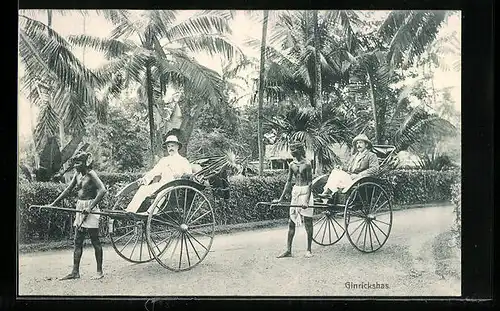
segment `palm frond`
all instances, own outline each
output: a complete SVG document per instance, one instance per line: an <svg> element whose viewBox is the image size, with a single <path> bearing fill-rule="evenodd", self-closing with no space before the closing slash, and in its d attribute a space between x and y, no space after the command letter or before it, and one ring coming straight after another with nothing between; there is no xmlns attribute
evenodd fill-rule
<svg viewBox="0 0 500 311"><path fill-rule="evenodd" d="M198 52L207 53L212 56L216 55L221 54L227 59L231 59L235 57L244 55L242 51L236 44L232 42L226 37L222 35L214 34L202 34L192 35L185 37L179 38L171 42L180 44L188 49L193 52L200 53Z"/></svg>
<svg viewBox="0 0 500 311"><path fill-rule="evenodd" d="M227 18L222 15L213 13L209 14L198 14L190 17L184 20L178 20L174 25L165 25L165 28L160 31L161 37L166 39L170 42L175 42L184 38L188 38L192 36L201 35L210 33L227 34L231 32Z"/></svg>
<svg viewBox="0 0 500 311"><path fill-rule="evenodd" d="M407 11L395 11L391 12L385 21L381 26L378 33L389 43L389 51L387 56L393 64L400 65L405 58L407 63L412 63L414 57L424 51L426 46L434 40L441 24L444 20L446 15L446 11L416 11L411 10Z"/></svg>
<svg viewBox="0 0 500 311"><path fill-rule="evenodd" d="M56 111L52 106L48 100L41 108L37 124L35 130L35 141L37 150L40 150L43 146L43 142L47 140L45 139L56 135L58 130L59 118Z"/></svg>
<svg viewBox="0 0 500 311"><path fill-rule="evenodd" d="M86 35L72 35L68 37L68 41L75 45L84 47L88 47L100 52L104 53L107 59L115 58L121 56L135 48L135 44L130 41L111 39L97 37Z"/></svg>
<svg viewBox="0 0 500 311"><path fill-rule="evenodd" d="M169 63L163 62L165 70L162 74L170 75L171 78L182 76L189 82L190 87L194 90L201 96L207 98L212 102L215 103L219 101L222 95L222 81L219 75L214 71L201 65L181 51L174 49L168 49L169 54L173 57L173 61Z"/></svg>

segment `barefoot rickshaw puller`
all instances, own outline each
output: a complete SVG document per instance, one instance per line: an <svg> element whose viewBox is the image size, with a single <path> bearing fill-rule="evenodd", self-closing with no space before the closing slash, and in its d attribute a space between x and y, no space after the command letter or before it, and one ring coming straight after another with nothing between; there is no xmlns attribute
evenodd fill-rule
<svg viewBox="0 0 500 311"><path fill-rule="evenodd" d="M273 200L273 204L282 202L285 195L291 188L291 201L290 205L295 205L294 207L290 207L289 214L290 215L287 242L287 250L278 256L278 258L292 257L292 244L296 226L302 226L302 217L307 235L307 250L305 256L312 257L311 249L313 230L312 218L314 210L311 206L314 205L311 189L312 175L312 170L310 161L306 159L305 148L301 142L294 142L290 147L291 155L295 158L290 164L288 178L281 196L278 200ZM295 185L291 186L293 177L295 177Z"/></svg>
<svg viewBox="0 0 500 311"><path fill-rule="evenodd" d="M83 251L83 242L88 233L95 251L95 256L97 264L97 275L92 279L99 279L104 276L102 268L103 258L102 246L99 237L99 225L100 215L92 214L88 213L92 211L99 211L98 205L104 196L106 192L105 186L92 168L92 158L90 153L80 152L71 159L76 172L67 188L49 205L55 206L73 190L77 190L77 196L76 209L84 212L80 213L76 213L75 220L73 224L75 226L74 249L74 259L72 272L60 280L76 279L80 277L79 270L80 262Z"/></svg>

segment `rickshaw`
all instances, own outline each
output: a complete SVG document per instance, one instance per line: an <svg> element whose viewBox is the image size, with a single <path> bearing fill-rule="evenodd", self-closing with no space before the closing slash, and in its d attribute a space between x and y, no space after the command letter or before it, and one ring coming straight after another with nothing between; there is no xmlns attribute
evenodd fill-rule
<svg viewBox="0 0 500 311"><path fill-rule="evenodd" d="M232 159L227 155L196 159L190 163L201 165L201 170L195 173L188 179L176 179L164 185L147 198L136 212L130 212L126 211L127 206L140 185L138 180L130 183L123 187L115 196L115 202L112 209L102 209L90 213L106 216L108 223L108 234L112 245L117 254L124 259L133 263L144 263L155 260L163 267L172 271L185 271L193 268L202 262L209 252L214 238L215 228L215 221L214 212L207 195L211 195L210 190L219 194L225 192L217 181L224 180L225 172L231 167ZM32 208L43 208L78 213L77 209L38 205L31 205Z"/></svg>
<svg viewBox="0 0 500 311"><path fill-rule="evenodd" d="M392 199L388 187L391 187L391 183L383 178L382 174L394 165L394 161L398 159L394 157L395 147L390 145L374 145L372 151L377 155L381 169L377 175L360 178L350 185L329 198L316 200L313 206L314 210L313 219L313 241L317 244L323 246L329 246L339 242L345 234L351 245L362 253L371 253L377 251L386 243L391 231L393 218L392 209ZM318 197L327 181L330 174L325 174L312 179L312 194L314 198ZM267 205L273 208L301 207L285 203L275 204L271 202L259 202L258 205Z"/></svg>

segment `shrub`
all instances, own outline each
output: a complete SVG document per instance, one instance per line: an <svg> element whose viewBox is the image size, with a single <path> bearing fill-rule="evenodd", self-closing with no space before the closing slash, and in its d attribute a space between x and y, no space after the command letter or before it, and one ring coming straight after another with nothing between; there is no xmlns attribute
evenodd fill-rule
<svg viewBox="0 0 500 311"><path fill-rule="evenodd" d="M280 196L286 181L286 175L282 174L274 177L252 177L236 176L230 177L230 198L225 200L215 197L209 190L205 192L213 207L217 224L233 224L256 221L288 218L288 208L277 208L271 209L267 206L255 206L260 201L268 202ZM19 209L20 243L28 243L34 240L54 240L71 237L72 233L72 222L75 214L58 211L28 209L29 205L36 204L47 204L53 201L66 187L62 184L33 182L35 183L20 183L19 188ZM456 200L457 192L451 185L457 182L458 171L440 171L396 170L387 173L382 177L386 183L386 187L393 196L393 202L398 205L426 203L444 201ZM124 185L139 178L143 174L129 173L99 173L108 190L101 204L101 208L111 209L116 201L114 197L118 190ZM61 204L67 207L73 207L76 200L74 193ZM106 222L101 221L101 234L106 232Z"/></svg>
<svg viewBox="0 0 500 311"><path fill-rule="evenodd" d="M387 173L383 178L393 185L390 190L395 204L417 204L434 202L449 201L451 198L451 185L457 178L457 171L452 170L448 171L418 170L395 170Z"/></svg>

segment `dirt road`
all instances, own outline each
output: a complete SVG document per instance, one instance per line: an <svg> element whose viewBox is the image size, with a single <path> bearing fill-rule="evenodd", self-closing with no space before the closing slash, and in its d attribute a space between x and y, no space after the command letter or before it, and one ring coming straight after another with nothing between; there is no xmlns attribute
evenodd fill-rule
<svg viewBox="0 0 500 311"><path fill-rule="evenodd" d="M363 254L352 247L346 237L333 246L324 247L313 244L314 258L305 258L306 237L303 227L297 230L294 243L294 257L282 259L275 258L285 247L287 228L283 227L236 233L216 236L210 253L200 265L189 271L177 273L168 271L155 262L140 264L132 264L120 258L110 246L104 247L104 262L105 278L97 281L90 279L95 270L95 261L92 247L85 248L81 265L81 279L68 281L56 280L71 271L72 251L67 250L19 254L19 295L30 295L149 296L296 296L422 296L461 295L459 249L448 246L450 238L449 230L454 218L452 206L437 206L395 212L392 231L388 241L379 251L371 254Z"/></svg>

